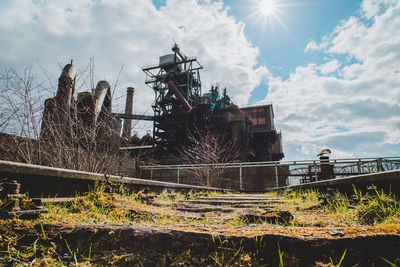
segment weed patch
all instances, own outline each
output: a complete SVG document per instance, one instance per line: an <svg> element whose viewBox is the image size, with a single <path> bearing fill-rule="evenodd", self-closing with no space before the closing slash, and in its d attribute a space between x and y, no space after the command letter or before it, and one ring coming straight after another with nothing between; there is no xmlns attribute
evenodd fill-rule
<svg viewBox="0 0 400 267"><path fill-rule="evenodd" d="M358 212L357 215L359 220L362 224L373 225L378 223L389 222L400 218L400 204L396 201L395 197L390 194L388 195L382 192L375 191L375 195L368 195L363 197L364 201L360 203L359 207L357 208Z"/></svg>

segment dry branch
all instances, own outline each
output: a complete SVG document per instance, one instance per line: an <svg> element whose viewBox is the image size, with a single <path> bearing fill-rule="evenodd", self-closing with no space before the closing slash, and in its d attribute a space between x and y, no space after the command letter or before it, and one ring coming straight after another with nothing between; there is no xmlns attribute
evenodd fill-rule
<svg viewBox="0 0 400 267"><path fill-rule="evenodd" d="M219 186L217 184L224 181L223 175L226 168L222 165L218 165L221 163L227 163L237 161L240 157L240 153L238 147L237 141L234 137L221 134L213 133L209 131L202 131L196 130L194 134L189 134L188 137L190 144L180 149L180 158L184 164L195 165L202 164L199 166L195 166L187 170L193 177L194 182L202 185L213 186Z"/></svg>

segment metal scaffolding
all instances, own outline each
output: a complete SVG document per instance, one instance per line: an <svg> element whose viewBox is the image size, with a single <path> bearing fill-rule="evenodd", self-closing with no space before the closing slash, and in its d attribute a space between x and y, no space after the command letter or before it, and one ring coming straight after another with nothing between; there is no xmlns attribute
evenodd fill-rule
<svg viewBox="0 0 400 267"><path fill-rule="evenodd" d="M201 95L201 87L200 74L199 70L203 68L196 58L190 58L186 56L180 51L179 47L175 44L172 48L173 54L168 54L160 57L159 65L143 68L143 70L146 74L146 79L145 83L155 91L155 99L153 107L154 113L153 136L154 140L153 144L155 153L161 158L176 154L177 148L187 139L186 134L186 114L192 106L198 103Z"/></svg>

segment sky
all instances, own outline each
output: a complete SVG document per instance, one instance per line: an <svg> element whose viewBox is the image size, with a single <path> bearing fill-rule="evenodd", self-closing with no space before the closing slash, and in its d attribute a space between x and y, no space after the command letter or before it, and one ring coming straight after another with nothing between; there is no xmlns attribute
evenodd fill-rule
<svg viewBox="0 0 400 267"><path fill-rule="evenodd" d="M187 56L196 56L204 68L200 74L204 93L214 84L225 87L235 103L241 106L273 103L276 128L282 131L283 147L286 160L316 159L316 154L323 148L331 148L333 158L399 156L400 143L400 0L276 0L272 3L262 2L267 0L100 0L0 0L0 74L11 68L21 72L27 67L31 66L38 80L54 89L62 67L72 59L81 74L78 91L91 90L90 79L84 79L90 60L94 60L94 81L108 80L115 90L112 111L123 112L127 86L135 87L134 112L138 114L152 114L151 104L154 100L153 90L144 84L145 76L141 69L145 66L156 64L160 55L169 53L175 41ZM149 124L138 122L135 126L140 133L152 128ZM43 99L52 96L43 91Z"/></svg>

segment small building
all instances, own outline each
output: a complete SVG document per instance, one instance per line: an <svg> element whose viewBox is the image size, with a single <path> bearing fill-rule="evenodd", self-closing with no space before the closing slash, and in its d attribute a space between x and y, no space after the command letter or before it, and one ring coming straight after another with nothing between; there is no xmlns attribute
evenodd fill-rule
<svg viewBox="0 0 400 267"><path fill-rule="evenodd" d="M251 121L253 123L250 127L250 144L251 152L254 158L253 161L277 161L281 160L284 156L282 148L281 137L281 133L276 131L274 123L274 116L272 104L265 105L260 105L240 108Z"/></svg>

